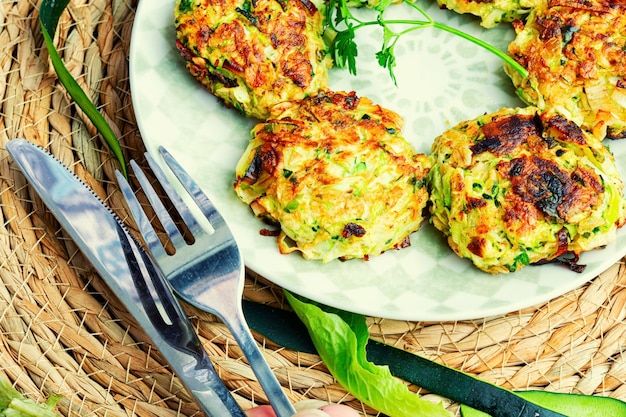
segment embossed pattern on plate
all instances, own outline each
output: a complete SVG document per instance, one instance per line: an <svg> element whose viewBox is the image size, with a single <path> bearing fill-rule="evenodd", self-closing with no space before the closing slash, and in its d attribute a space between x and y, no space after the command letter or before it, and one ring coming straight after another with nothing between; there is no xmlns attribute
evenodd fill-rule
<svg viewBox="0 0 626 417"><path fill-rule="evenodd" d="M274 238L261 236L259 232L264 226L236 196L233 190L235 164L246 147L253 122L222 106L188 74L174 46L173 0L159 2L141 1L136 15L131 43L130 72L133 102L140 130L149 152L156 154L156 146L163 145L176 157L202 186L229 223L241 247L247 266L282 287L325 304L366 315L397 319L435 321L470 319L502 314L544 302L579 286L596 276L622 257L626 251L626 228L619 231L617 241L606 248L584 254L581 261L589 266L580 275L558 266L527 267L513 274L494 276L483 273L455 255L438 232L427 224L411 237L411 247L398 251L391 251L367 261L357 260L324 264L304 260L298 255L279 255ZM397 87L388 76L386 70L378 67L373 54L380 48L380 34L358 32L359 58L358 77L336 68L331 71L331 89L357 92L405 117L404 136L421 152L427 153L435 136L457 123L500 108L522 106L496 57L465 40L427 27L402 39L397 46ZM440 10L433 1L426 9L436 19L476 35L504 49L514 36L509 25L487 31L481 28L475 19ZM626 167L626 145L626 141L610 143L623 175ZM406 16L408 7L397 7L393 12Z"/></svg>

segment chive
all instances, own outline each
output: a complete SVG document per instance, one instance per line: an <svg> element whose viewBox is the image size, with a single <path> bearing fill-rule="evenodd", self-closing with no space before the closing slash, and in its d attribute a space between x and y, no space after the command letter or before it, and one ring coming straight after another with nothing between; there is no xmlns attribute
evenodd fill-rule
<svg viewBox="0 0 626 417"><path fill-rule="evenodd" d="M527 255L526 251L515 257L515 263L517 264L524 265L528 265L530 264L530 260L528 254Z"/></svg>
<svg viewBox="0 0 626 417"><path fill-rule="evenodd" d="M359 173L363 172L367 170L367 166L366 162L362 161L355 165L354 172L355 173Z"/></svg>
<svg viewBox="0 0 626 417"><path fill-rule="evenodd" d="M40 6L39 13L40 23L44 39L50 58L59 80L72 98L88 117L103 137L120 164L122 172L127 177L127 171L122 149L116 136L112 129L103 116L97 109L83 90L68 71L54 45L53 40L60 17L70 0L43 0Z"/></svg>
<svg viewBox="0 0 626 417"><path fill-rule="evenodd" d="M297 209L299 205L299 202L295 199L291 201L284 207L284 210L288 213L290 213Z"/></svg>

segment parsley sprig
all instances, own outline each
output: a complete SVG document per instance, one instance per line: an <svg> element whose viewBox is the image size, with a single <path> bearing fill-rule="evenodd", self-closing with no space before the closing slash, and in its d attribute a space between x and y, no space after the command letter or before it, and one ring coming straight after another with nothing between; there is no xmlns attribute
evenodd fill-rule
<svg viewBox="0 0 626 417"><path fill-rule="evenodd" d="M394 68L396 64L395 47L401 37L411 32L425 28L434 28L448 32L467 40L481 47L494 54L525 78L529 75L527 70L506 53L485 41L458 29L436 21L429 16L427 12L413 1L407 0L401 0L418 12L422 19L407 19L387 20L384 15L386 9L391 4L393 0L382 0L373 8L377 11L376 20L362 20L352 13L350 0L329 0L326 9L326 27L325 35L330 42L330 53L337 67L342 68L347 68L351 74L356 75L356 58L358 54L358 49L355 37L357 30L369 26L380 26L383 30L383 40L381 50L376 53L376 58L380 67L387 68L392 79L396 83Z"/></svg>

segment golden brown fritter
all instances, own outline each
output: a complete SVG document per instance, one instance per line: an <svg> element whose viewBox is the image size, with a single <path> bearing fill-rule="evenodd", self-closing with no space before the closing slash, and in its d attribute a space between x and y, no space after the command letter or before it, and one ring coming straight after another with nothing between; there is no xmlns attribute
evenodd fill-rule
<svg viewBox="0 0 626 417"><path fill-rule="evenodd" d="M623 138L626 133L626 3L619 4L601 0L550 0L548 5L533 12L526 23L516 22L517 36L508 49L515 59L528 69L530 75L525 79L510 68L506 68L523 100L542 109L554 108L600 138Z"/></svg>
<svg viewBox="0 0 626 417"><path fill-rule="evenodd" d="M236 107L248 116L264 119L269 115L269 110L274 104L289 100L298 100L327 86L327 74L331 61L327 54L327 48L321 36L323 28L323 14L311 0L179 0L176 5L175 20L177 35L177 46L191 73L203 85L227 104Z"/></svg>
<svg viewBox="0 0 626 417"><path fill-rule="evenodd" d="M274 107L271 119L256 126L252 132L252 140L238 164L235 188L240 198L252 207L256 215L278 223L282 230L277 240L282 254L299 250L306 259L319 259L325 262L335 259L366 258L390 249L404 247L409 243L409 235L420 227L428 197L425 180L430 160L424 155L415 153L414 149L401 135L402 119L397 114L353 93L325 91L298 102L285 103Z"/></svg>
<svg viewBox="0 0 626 417"><path fill-rule="evenodd" d="M545 4L547 0L438 0L438 5L462 14L471 14L480 17L482 26L486 28L492 28L503 22L511 22L517 19L525 19L530 12L535 8Z"/></svg>
<svg viewBox="0 0 626 417"><path fill-rule="evenodd" d="M447 237L450 247L461 257L469 259L480 269L492 273L516 271L526 265L548 261L567 253L577 255L582 252L603 246L615 239L617 229L626 223L626 203L623 192L623 185L612 155L600 141L556 112L540 112L534 107L522 109L504 109L460 124L442 134L433 144L433 164L429 175L431 192L431 223Z"/></svg>

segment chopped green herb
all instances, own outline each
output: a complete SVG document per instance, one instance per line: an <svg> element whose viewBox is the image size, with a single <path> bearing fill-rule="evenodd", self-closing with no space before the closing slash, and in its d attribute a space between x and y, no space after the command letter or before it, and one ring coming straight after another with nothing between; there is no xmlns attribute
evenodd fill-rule
<svg viewBox="0 0 626 417"><path fill-rule="evenodd" d="M238 7L237 6L236 11L246 18L253 25L257 25L258 21L254 14L253 14L251 2L245 2L242 6L243 7Z"/></svg>
<svg viewBox="0 0 626 417"><path fill-rule="evenodd" d="M561 31L563 40L563 44L566 45L571 42L572 39L574 34L580 30L578 27L567 25L565 25L561 27Z"/></svg>
<svg viewBox="0 0 626 417"><path fill-rule="evenodd" d="M179 7L178 7L181 12L188 12L192 10L193 6L196 3L192 0L180 0Z"/></svg>
<svg viewBox="0 0 626 417"><path fill-rule="evenodd" d="M515 262L522 265L529 265L530 262L528 254L525 252L523 252L515 258Z"/></svg>
<svg viewBox="0 0 626 417"><path fill-rule="evenodd" d="M359 173L363 172L367 170L367 166L366 162L362 161L356 164L354 169L354 173Z"/></svg>
<svg viewBox="0 0 626 417"><path fill-rule="evenodd" d="M297 209L299 205L299 202L295 199L285 205L284 210L288 213L290 213Z"/></svg>

